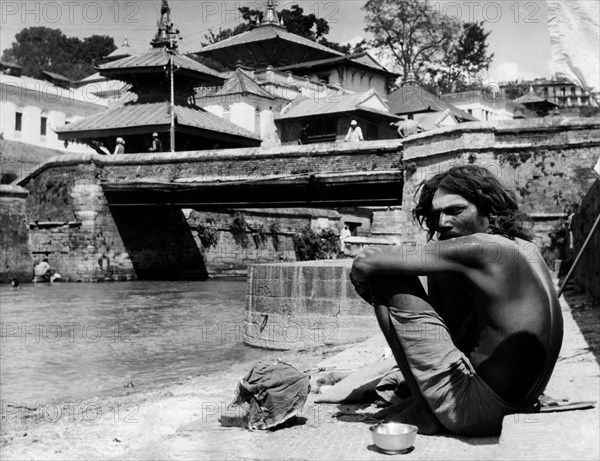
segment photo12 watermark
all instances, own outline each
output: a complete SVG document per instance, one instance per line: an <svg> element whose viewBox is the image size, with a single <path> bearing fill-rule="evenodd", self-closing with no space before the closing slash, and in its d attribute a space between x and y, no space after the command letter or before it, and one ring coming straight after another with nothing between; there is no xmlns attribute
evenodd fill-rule
<svg viewBox="0 0 600 461"><path fill-rule="evenodd" d="M74 423L79 424L93 424L103 420L110 421L114 423L125 423L130 424L139 422L138 418L139 406L136 402L115 403L109 406L97 403L73 402L44 403L34 402L3 402L0 406L0 419L3 425L15 419L25 422L56 424Z"/></svg>
<svg viewBox="0 0 600 461"><path fill-rule="evenodd" d="M2 1L1 6L1 24L14 24L18 23L46 25L59 24L87 24L110 23L126 25L139 24L139 18L140 6L139 2L125 1Z"/></svg>
<svg viewBox="0 0 600 461"><path fill-rule="evenodd" d="M78 342L93 343L103 342L122 343L134 343L138 341L141 335L139 326L131 322L120 322L110 325L103 325L91 322L83 324L76 322L1 322L0 327L0 342L18 341L24 343L74 343Z"/></svg>

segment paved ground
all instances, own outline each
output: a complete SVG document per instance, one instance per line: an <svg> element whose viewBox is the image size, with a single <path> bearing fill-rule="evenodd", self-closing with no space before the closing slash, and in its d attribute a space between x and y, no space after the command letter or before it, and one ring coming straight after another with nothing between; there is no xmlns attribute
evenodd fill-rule
<svg viewBox="0 0 600 461"><path fill-rule="evenodd" d="M304 460L403 459L473 460L522 459L600 459L600 435L598 405L595 409L545 414L506 416L501 437L483 438L464 438L452 436L417 436L414 448L410 453L390 456L382 453L372 444L365 415L371 412L369 408L347 405L315 404L312 393L305 407L303 424L271 432L251 432L237 427L222 427L216 419L223 412L207 415L181 427L171 436L118 457L118 459L146 460L235 459L265 460L269 459ZM561 299L565 321L565 341L556 370L546 392L553 397L568 397L572 400L599 400L600 386L599 367L572 315L568 304ZM377 359L384 353L385 346L380 338L374 338L320 362L321 367L353 368Z"/></svg>
<svg viewBox="0 0 600 461"><path fill-rule="evenodd" d="M223 427L218 421L219 416L235 416L227 408L239 380L249 369L248 364L237 364L218 373L185 379L151 391L127 390L124 395L106 399L94 399L84 404L97 406L101 418L92 422L64 413L62 417L37 423L35 412L24 411L19 418L2 419L0 443L0 459L5 460L88 460L92 459L145 460L191 460L236 459L259 460L433 459L440 460L600 459L599 408L561 413L507 416L501 437L485 438L463 438L452 436L417 436L413 451L403 455L386 455L378 451L370 439L368 415L377 409L363 405L316 404L312 393L304 408L300 424L273 432L250 432L240 427ZM572 400L600 400L600 376L596 353L600 356L600 310L597 306L586 306L578 297L568 297L570 305L561 298L565 323L565 338L561 355L546 393L554 397L568 397ZM270 360L280 357L300 369L319 368L356 369L381 358L387 352L383 336L379 335L365 342L350 346L295 352L265 351L264 358Z"/></svg>

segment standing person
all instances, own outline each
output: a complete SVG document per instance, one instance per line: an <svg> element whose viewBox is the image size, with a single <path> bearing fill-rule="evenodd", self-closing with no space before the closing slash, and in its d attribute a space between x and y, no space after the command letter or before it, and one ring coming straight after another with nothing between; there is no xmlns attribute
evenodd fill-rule
<svg viewBox="0 0 600 461"><path fill-rule="evenodd" d="M351 236L351 232L348 225L344 225L344 227L340 234L340 241L342 242L347 238Z"/></svg>
<svg viewBox="0 0 600 461"><path fill-rule="evenodd" d="M398 123L398 133L401 138L405 138L410 135L419 133L424 131L423 127L415 120L413 114L409 114L407 120L403 120Z"/></svg>
<svg viewBox="0 0 600 461"><path fill-rule="evenodd" d="M161 142L158 136L158 133L154 132L152 136L152 145L149 149L150 152L163 152L163 147Z"/></svg>
<svg viewBox="0 0 600 461"><path fill-rule="evenodd" d="M347 134L345 138L345 142L353 142L362 141L364 140L361 128L358 125L356 120L352 120Z"/></svg>
<svg viewBox="0 0 600 461"><path fill-rule="evenodd" d="M309 126L311 126L307 123L305 123L302 127L298 135L298 144L301 145L308 144L308 134Z"/></svg>
<svg viewBox="0 0 600 461"><path fill-rule="evenodd" d="M455 167L421 183L419 201L413 213L416 219L428 232L428 243L414 246L408 245L366 249L354 259L350 277L358 293L374 307L378 321L411 391L412 397L403 408L399 408L388 419L418 425L421 433L432 434L444 430L463 435L488 436L500 434L504 415L513 413L537 411L539 399L552 374L562 342L563 324L560 307L549 271L536 245L532 243L519 218L516 198L487 169L471 165ZM419 280L418 275L428 276L428 294Z"/></svg>
<svg viewBox="0 0 600 461"><path fill-rule="evenodd" d="M124 144L125 146L125 141L122 137L118 137L116 140L116 145L113 155L122 154L124 154L125 153L125 149Z"/></svg>
<svg viewBox="0 0 600 461"><path fill-rule="evenodd" d="M340 248L341 252L344 252L345 246L345 240L352 235L348 225L344 225L339 237L340 244Z"/></svg>

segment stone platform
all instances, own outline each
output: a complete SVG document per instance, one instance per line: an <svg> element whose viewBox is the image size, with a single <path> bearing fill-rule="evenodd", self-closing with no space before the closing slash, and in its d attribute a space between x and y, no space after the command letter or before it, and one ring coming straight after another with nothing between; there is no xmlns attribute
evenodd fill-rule
<svg viewBox="0 0 600 461"><path fill-rule="evenodd" d="M248 273L247 315L244 326L244 342L250 345L269 349L288 350L297 350L326 345L337 345L363 341L377 333L379 328L371 307L357 295L349 279L349 273L352 259L331 260L254 265L250 267Z"/></svg>

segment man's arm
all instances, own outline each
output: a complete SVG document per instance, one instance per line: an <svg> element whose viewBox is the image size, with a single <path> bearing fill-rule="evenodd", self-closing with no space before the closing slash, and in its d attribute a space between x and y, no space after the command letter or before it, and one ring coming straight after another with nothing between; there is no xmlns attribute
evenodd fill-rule
<svg viewBox="0 0 600 461"><path fill-rule="evenodd" d="M511 245L510 240L484 234L475 234L469 236L418 245L405 245L367 248L354 259L351 274L353 279L359 283L367 282L372 276L387 275L432 275L446 273L459 273L471 278L475 272L481 272L490 268L492 264L498 264L502 256L507 255Z"/></svg>

